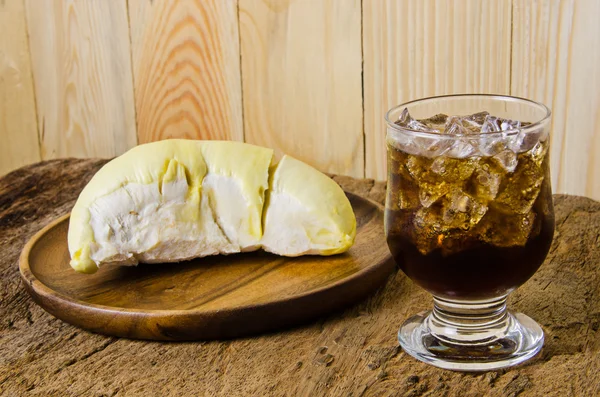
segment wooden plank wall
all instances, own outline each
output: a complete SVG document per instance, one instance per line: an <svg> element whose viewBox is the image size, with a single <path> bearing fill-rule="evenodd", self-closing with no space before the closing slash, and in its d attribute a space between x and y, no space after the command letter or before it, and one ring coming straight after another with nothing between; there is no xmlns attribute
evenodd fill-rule
<svg viewBox="0 0 600 397"><path fill-rule="evenodd" d="M452 93L483 92L522 95L546 103L553 109L552 168L554 191L600 198L600 24L595 21L600 13L600 0L179 0L0 0L0 147L0 175L30 162L59 157L108 157L117 155L138 143L173 137L239 140L275 148L278 153L289 153L325 171L385 180L384 112L395 104L420 97Z"/></svg>
<svg viewBox="0 0 600 397"><path fill-rule="evenodd" d="M274 147L279 152L289 153L321 169L331 172L359 176L364 175L364 151L361 76L361 0L317 0L289 1L239 0L244 114L246 141L260 145Z"/></svg>
<svg viewBox="0 0 600 397"><path fill-rule="evenodd" d="M502 0L461 0L461 7L456 7L450 2L442 0L404 1L391 0L367 1L363 3L364 88L366 152L366 174L379 179L386 179L386 158L384 113L393 106L410 100L437 95L478 92L508 94L510 89L511 2Z"/></svg>
<svg viewBox="0 0 600 397"><path fill-rule="evenodd" d="M597 21L600 15L600 0L563 0L543 1L515 0L513 8L513 47L511 93L543 102L553 110L551 152L553 187L555 191L588 196L600 200L600 25Z"/></svg>
<svg viewBox="0 0 600 397"><path fill-rule="evenodd" d="M129 0L133 71L135 86L135 106L137 113L139 143L170 138L223 139L243 141L242 101L240 75L240 62L237 5L236 0L189 0L183 1L161 0Z"/></svg>
<svg viewBox="0 0 600 397"><path fill-rule="evenodd" d="M136 144L133 86L127 12L124 1L80 1L26 0L25 4L37 109L37 120L40 150L42 159L74 156L79 157L110 157L122 153ZM5 131L9 134L18 132Z"/></svg>
<svg viewBox="0 0 600 397"><path fill-rule="evenodd" d="M38 130L36 124L36 111L28 41L25 18L24 7L22 0L6 0L0 2L0 141L0 176L10 170L41 159L38 141Z"/></svg>

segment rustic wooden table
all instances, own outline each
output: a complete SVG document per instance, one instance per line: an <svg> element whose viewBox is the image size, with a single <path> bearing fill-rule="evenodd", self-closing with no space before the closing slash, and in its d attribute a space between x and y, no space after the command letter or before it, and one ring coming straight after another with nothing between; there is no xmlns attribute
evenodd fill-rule
<svg viewBox="0 0 600 397"><path fill-rule="evenodd" d="M0 258L0 396L171 396L239 396L321 395L342 396L600 396L600 284L600 203L587 198L559 195L555 196L557 231L551 251L545 263L532 279L510 297L510 307L528 314L542 325L546 334L546 343L541 354L526 364L513 369L479 374L459 373L437 369L418 362L401 351L396 340L396 329L408 316L431 305L430 297L399 272L395 272L384 286L364 302L301 327L261 336L236 340L192 343L164 343L119 339L90 333L69 325L47 314L30 299L20 282L18 256L25 242L45 224L69 211L82 187L105 161L68 159L43 162L20 169L0 179L0 242L3 254ZM385 183L341 177L334 177L344 188L382 203L384 198Z"/></svg>

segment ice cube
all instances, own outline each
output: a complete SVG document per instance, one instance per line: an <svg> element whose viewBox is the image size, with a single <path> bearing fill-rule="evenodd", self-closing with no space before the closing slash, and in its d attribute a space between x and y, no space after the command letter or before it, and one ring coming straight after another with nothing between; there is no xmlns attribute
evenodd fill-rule
<svg viewBox="0 0 600 397"><path fill-rule="evenodd" d="M541 166L548 151L548 146L546 142L537 142L529 151L524 154L529 156L538 167L542 167Z"/></svg>
<svg viewBox="0 0 600 397"><path fill-rule="evenodd" d="M442 209L442 215L443 225L450 229L458 229L467 230L478 224L487 211L487 206L476 198L466 193L459 189L453 189L444 199Z"/></svg>
<svg viewBox="0 0 600 397"><path fill-rule="evenodd" d="M493 156L492 159L495 160L498 165L503 168L506 172L510 173L514 172L518 164L518 158L516 153L511 150L507 149Z"/></svg>
<svg viewBox="0 0 600 397"><path fill-rule="evenodd" d="M439 135L440 136L424 137L415 137L414 140L415 144L418 148L419 154L427 157L432 158L443 155L445 153L451 148L453 144L453 140Z"/></svg>
<svg viewBox="0 0 600 397"><path fill-rule="evenodd" d="M423 180L419 185L419 199L422 206L427 208L431 206L437 202L451 190L452 186L444 181L436 183L430 183Z"/></svg>
<svg viewBox="0 0 600 397"><path fill-rule="evenodd" d="M398 183L396 202L398 208L403 210L410 209L414 209L419 208L420 204L418 192L419 192L419 188L416 184L411 178L407 178L403 175L398 175L396 180Z"/></svg>
<svg viewBox="0 0 600 397"><path fill-rule="evenodd" d="M420 203L417 192L417 190L407 190L401 189L398 194L398 208L403 210L414 209L418 208Z"/></svg>
<svg viewBox="0 0 600 397"><path fill-rule="evenodd" d="M444 181L452 183L466 180L472 175L477 163L472 159L457 159L444 156L435 158L430 168L436 174Z"/></svg>
<svg viewBox="0 0 600 397"><path fill-rule="evenodd" d="M522 122L513 120L496 117L489 115L488 114L485 118L481 128L481 133L490 133L504 131L512 130L520 128Z"/></svg>
<svg viewBox="0 0 600 397"><path fill-rule="evenodd" d="M441 131L431 128L425 124L412 118L407 108L405 108L402 112L399 119L394 123L402 127L418 131L437 133Z"/></svg>
<svg viewBox="0 0 600 397"><path fill-rule="evenodd" d="M516 134L512 134L508 136L506 140L508 144L508 148L514 152L519 153L526 152L532 149L539 141L543 139L544 130L542 129L531 131L521 130Z"/></svg>
<svg viewBox="0 0 600 397"><path fill-rule="evenodd" d="M405 166L410 175L419 183L422 179L423 180L430 178L428 172L431 166L432 160L421 156L414 156L412 155L407 157Z"/></svg>
<svg viewBox="0 0 600 397"><path fill-rule="evenodd" d="M386 203L389 209L396 211L402 209L416 209L420 204L418 196L418 187L405 167L409 155L399 150L388 147L388 185Z"/></svg>
<svg viewBox="0 0 600 397"><path fill-rule="evenodd" d="M401 131L397 131L389 129L386 139L387 144L392 147L400 151L404 152L408 154L420 154L420 149L414 141L413 137L406 133Z"/></svg>
<svg viewBox="0 0 600 397"><path fill-rule="evenodd" d="M447 166L447 162L444 160L448 159L444 157L440 157L435 159L432 163L431 167L432 171L433 171L439 175L444 175L449 167Z"/></svg>
<svg viewBox="0 0 600 397"><path fill-rule="evenodd" d="M417 209L420 205L418 194L418 187L412 187L410 181L403 179L398 183L398 179L395 179L395 184L386 190L386 202L389 209L393 211L402 210L412 210Z"/></svg>
<svg viewBox="0 0 600 397"><path fill-rule="evenodd" d="M440 155L447 151L452 145L452 141L441 136L440 133L443 129L443 125L442 121L448 116L440 114L428 119L422 120L414 120L406 107L401 114L399 120L394 123L408 129L430 133L429 136L410 135L410 133L404 133L396 131L387 134L392 136L407 153L430 157L435 157ZM395 137L400 134L403 136Z"/></svg>
<svg viewBox="0 0 600 397"><path fill-rule="evenodd" d="M527 133L521 129L518 133L506 136L505 140L507 143L507 148L513 152L518 153L523 150L521 148L526 146L525 142Z"/></svg>
<svg viewBox="0 0 600 397"><path fill-rule="evenodd" d="M469 116L463 117L474 125L476 124L479 128L481 128L485 120L489 115L490 114L486 111L482 111L482 112L475 113Z"/></svg>
<svg viewBox="0 0 600 397"><path fill-rule="evenodd" d="M480 126L476 123L477 117L472 118L478 114L466 117L458 116L452 116L448 117L445 126L444 135L450 135L454 136L449 147L444 153L446 156L454 158L464 158L473 156L477 153L477 149L474 145L475 141L472 137L480 132ZM462 136L468 136L463 138Z"/></svg>
<svg viewBox="0 0 600 397"><path fill-rule="evenodd" d="M437 184L443 182L445 179L440 176L439 174L434 171L434 164L439 163L438 157L434 159L423 156L408 156L405 163L405 167L408 173L416 182L419 186L423 183L428 183Z"/></svg>
<svg viewBox="0 0 600 397"><path fill-rule="evenodd" d="M448 118L448 116L444 114L438 114L426 119L419 119L418 121L424 124L433 129L440 130L438 131L442 131L444 130L444 126Z"/></svg>
<svg viewBox="0 0 600 397"><path fill-rule="evenodd" d="M458 213L461 210L466 211L445 222L444 215L448 216L448 209L444 206L451 205L452 201L445 199L444 204L420 208L415 214L413 221L413 235L412 239L416 247L424 256L436 250L440 250L441 254L445 256L456 253L468 248L477 242L477 238L469 228L458 218L466 217L466 213L473 213L470 204L462 199L454 202ZM470 226L470 220L466 222Z"/></svg>
<svg viewBox="0 0 600 397"><path fill-rule="evenodd" d="M503 135L497 141L491 140L485 143L485 137L482 137L484 141L480 145L482 148L482 152L491 152L485 154L495 155L504 150L498 142L502 142L506 149L518 153L530 150L540 138L544 130L528 131L520 129L527 126L531 123L489 116L486 119L482 128L482 133L493 132L497 132L512 131ZM516 133L512 130L518 130Z"/></svg>
<svg viewBox="0 0 600 397"><path fill-rule="evenodd" d="M387 150L388 158L388 163L393 162L398 165L402 165L406 162L407 156L406 152L405 152L399 148L397 148L395 144L395 140L388 140ZM394 171L396 168L394 166Z"/></svg>
<svg viewBox="0 0 600 397"><path fill-rule="evenodd" d="M475 145L482 156L495 156L507 150L511 150L516 153L522 151L521 147L529 142L529 138L521 129L517 133L511 132L499 135L494 133L518 129L529 124L518 121L491 116L485 112L482 112L481 115L486 114L482 121L481 130L481 134ZM502 162L510 168L512 168L510 155L508 155L507 162Z"/></svg>
<svg viewBox="0 0 600 397"><path fill-rule="evenodd" d="M415 212L413 220L413 242L421 254L426 255L430 253L438 247L438 240L448 230L444 230L441 224L440 206L423 208L422 208Z"/></svg>
<svg viewBox="0 0 600 397"><path fill-rule="evenodd" d="M452 116L448 117L445 126L445 133L452 134L462 134L460 135L476 134L480 133L484 120L490 115L486 112L481 112L466 116Z"/></svg>
<svg viewBox="0 0 600 397"><path fill-rule="evenodd" d="M477 148L479 153L483 156L490 157L496 155L501 152L508 149L506 140L501 137L487 135L482 133L477 141Z"/></svg>
<svg viewBox="0 0 600 397"><path fill-rule="evenodd" d="M474 131L468 127L472 127L469 124L465 125L463 123L463 118L459 116L450 116L447 120L445 127L444 133L452 135L468 135L479 131Z"/></svg>
<svg viewBox="0 0 600 397"><path fill-rule="evenodd" d="M467 138L455 138L452 143L452 146L443 153L449 157L460 159L471 157L478 155L478 149L473 145L477 142L475 140Z"/></svg>
<svg viewBox="0 0 600 397"><path fill-rule="evenodd" d="M473 133L480 133L485 119L489 116L489 113L484 111L467 116L464 116L461 118L463 126Z"/></svg>
<svg viewBox="0 0 600 397"><path fill-rule="evenodd" d="M472 180L473 192L474 194L479 200L488 201L494 200L498 193L502 179L502 175L487 163L482 163L475 169Z"/></svg>
<svg viewBox="0 0 600 397"><path fill-rule="evenodd" d="M521 127L521 122L517 120L501 119L499 119L500 125L500 127L502 131L506 131L518 129Z"/></svg>
<svg viewBox="0 0 600 397"><path fill-rule="evenodd" d="M424 234L429 236L434 235L428 231L432 231L437 233L442 231L440 209L439 207L425 207L419 209L415 214L413 222L416 228L420 234Z"/></svg>
<svg viewBox="0 0 600 397"><path fill-rule="evenodd" d="M539 128L535 130L528 130L524 129L519 131L519 132L514 138L511 143L511 149L517 153L526 152L530 150L539 142L545 140L546 132L543 128ZM521 127L526 127L531 123L525 122L521 123Z"/></svg>
<svg viewBox="0 0 600 397"><path fill-rule="evenodd" d="M409 156L406 162L406 169L419 188L419 200L422 206L427 208L428 207L435 203L450 191L451 185L448 183L439 175L432 170L432 165L437 159L435 160L420 156Z"/></svg>
<svg viewBox="0 0 600 397"><path fill-rule="evenodd" d="M525 246L532 232L536 219L535 213L531 212L524 214L516 214L508 215L501 212L490 210L481 221L477 229L478 234L482 240L497 247L504 247Z"/></svg>
<svg viewBox="0 0 600 397"><path fill-rule="evenodd" d="M540 192L544 178L543 170L529 156L522 156L520 161L514 173L506 176L503 186L497 196L492 205L497 209L507 214L527 214L531 209Z"/></svg>

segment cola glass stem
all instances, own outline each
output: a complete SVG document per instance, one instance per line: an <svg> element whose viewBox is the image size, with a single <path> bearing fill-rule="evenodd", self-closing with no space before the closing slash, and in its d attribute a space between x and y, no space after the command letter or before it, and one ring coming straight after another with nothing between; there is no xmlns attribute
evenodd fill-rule
<svg viewBox="0 0 600 397"><path fill-rule="evenodd" d="M460 345L466 343L470 344L487 343L497 336L497 331L505 328L508 321L508 313L506 309L507 295L484 301L467 302L454 301L434 296L434 307L428 321L432 335L441 341L451 344Z"/></svg>

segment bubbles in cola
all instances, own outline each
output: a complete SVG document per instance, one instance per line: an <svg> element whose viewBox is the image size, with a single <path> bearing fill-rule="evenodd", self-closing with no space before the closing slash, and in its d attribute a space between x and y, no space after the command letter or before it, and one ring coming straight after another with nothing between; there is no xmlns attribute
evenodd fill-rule
<svg viewBox="0 0 600 397"><path fill-rule="evenodd" d="M386 203L386 230L389 246L397 262L409 277L438 296L480 298L506 293L517 287L535 272L548 251L554 230L549 173L547 130L528 128L530 123L496 117L485 112L464 116L450 116L439 114L426 119L414 120L406 108L396 124L402 127L388 133L388 185Z"/></svg>

